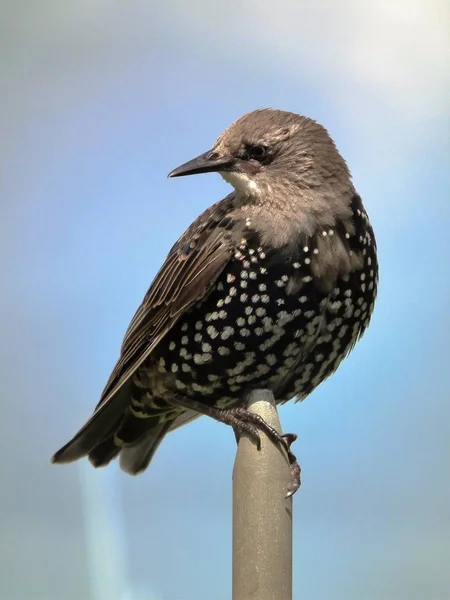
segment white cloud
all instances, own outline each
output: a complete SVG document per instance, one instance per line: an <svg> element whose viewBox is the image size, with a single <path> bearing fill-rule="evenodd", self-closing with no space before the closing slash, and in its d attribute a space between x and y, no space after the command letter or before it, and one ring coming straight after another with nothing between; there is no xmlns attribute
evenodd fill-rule
<svg viewBox="0 0 450 600"><path fill-rule="evenodd" d="M21 48L33 48L33 52L26 52L23 58L29 61L36 51L36 46L61 53L69 52L80 65L84 58L98 67L99 61L113 68L112 54L132 58L143 48L151 54L162 41L161 35L178 43L180 50L186 45L214 61L218 68L229 68L234 59L268 73L285 73L286 78L307 87L316 81L325 94L351 111L361 106L376 108L379 104L405 120L419 120L447 115L450 101L450 4L445 0L379 0L375 2L356 0L233 0L223 3L200 0L171 0L155 5L149 2L112 3L83 1L69 4L62 10L55 10L54 2L43 0L37 13L23 12L17 5L8 16L10 48L19 44Z"/></svg>
<svg viewBox="0 0 450 600"><path fill-rule="evenodd" d="M301 79L307 71L314 78L329 78L332 91L338 100L351 101L349 88L360 88L369 104L381 102L407 119L447 115L450 98L450 38L448 34L450 19L450 8L446 0L433 0L426 2L419 0L380 0L375 3L356 0L326 1L321 2L285 0L242 0L220 5L199 0L188 3L170 3L166 5L181 26L198 42L207 38L217 46L226 45L230 52L248 56L248 51L271 70L277 63L293 78Z"/></svg>

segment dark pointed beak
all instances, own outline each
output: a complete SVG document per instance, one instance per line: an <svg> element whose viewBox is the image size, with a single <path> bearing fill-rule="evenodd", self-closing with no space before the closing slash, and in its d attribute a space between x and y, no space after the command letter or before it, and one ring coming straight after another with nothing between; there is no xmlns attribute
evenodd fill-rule
<svg viewBox="0 0 450 600"><path fill-rule="evenodd" d="M214 151L209 151L185 163L173 170L168 175L169 178L173 177L177 177L210 172L227 171L232 168L236 161L234 157L228 155L222 156Z"/></svg>

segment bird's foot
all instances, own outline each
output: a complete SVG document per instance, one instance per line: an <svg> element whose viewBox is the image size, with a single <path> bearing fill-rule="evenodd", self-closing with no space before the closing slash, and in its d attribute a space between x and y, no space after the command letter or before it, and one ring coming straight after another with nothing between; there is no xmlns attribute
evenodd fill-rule
<svg viewBox="0 0 450 600"><path fill-rule="evenodd" d="M297 440L298 435L291 433L281 435L282 439L283 438L287 452L288 460L290 465L291 475L291 481L287 491L286 498L292 497L301 486L301 468L298 462L296 456L292 452L290 448L292 443Z"/></svg>
<svg viewBox="0 0 450 600"><path fill-rule="evenodd" d="M236 407L228 409L220 409L212 406L208 406L200 402L191 399L175 397L171 398L170 402L175 405L189 410L193 410L203 415L208 416L218 421L233 427L237 442L242 433L246 433L255 443L258 450L261 448L261 440L259 432L263 431L274 444L283 446L287 453L292 478L287 491L286 498L293 496L300 486L301 482L300 475L301 469L294 454L292 453L291 448L292 443L297 439L297 435L291 433L283 434L279 434L277 430L268 424L261 416L251 412L245 408L241 407Z"/></svg>
<svg viewBox="0 0 450 600"><path fill-rule="evenodd" d="M265 433L270 440L277 445L283 446L286 450L291 472L291 481L289 485L287 493L285 497L288 498L293 496L297 492L301 485L301 468L294 453L291 450L292 443L296 441L298 436L294 433L279 434L274 428L269 425L260 416L243 409L239 409L247 412L253 422L253 427L256 428L256 426ZM240 434L244 429L233 426L237 443L239 442ZM258 440L256 444L258 451L260 448L260 438L257 431ZM231 409L230 410L235 411L238 409ZM252 419L257 418L257 420Z"/></svg>

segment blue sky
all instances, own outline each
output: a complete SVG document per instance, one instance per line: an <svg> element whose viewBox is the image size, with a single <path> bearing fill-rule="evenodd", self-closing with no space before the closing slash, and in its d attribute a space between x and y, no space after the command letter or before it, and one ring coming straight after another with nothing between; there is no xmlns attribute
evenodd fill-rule
<svg viewBox="0 0 450 600"><path fill-rule="evenodd" d="M125 476L115 466L97 472L86 464L57 468L48 459L89 415L116 359L125 328L172 243L204 208L230 191L219 176L209 175L170 181L165 176L175 166L209 148L221 131L242 113L265 105L306 114L326 125L349 164L376 231L380 256L380 295L370 330L337 374L300 405L288 405L279 411L285 428L299 433L296 451L303 468L303 486L295 498L294 595L312 600L445 600L449 594L450 516L449 294L450 289L449 124L449 9L444 1L381 3L254 1L167 3L86 1L59 3L44 0L31 6L19 2L3 7L0 82L3 91L0 121L3 292L1 298L1 418L0 575L3 596L13 600L225 600L231 593L231 474L235 450L234 435L224 426L203 418L167 437L148 471L138 479Z"/></svg>

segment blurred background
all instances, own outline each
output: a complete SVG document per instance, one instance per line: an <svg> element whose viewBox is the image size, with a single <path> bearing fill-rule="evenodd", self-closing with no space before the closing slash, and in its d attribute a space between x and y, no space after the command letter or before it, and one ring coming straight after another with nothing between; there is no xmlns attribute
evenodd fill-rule
<svg viewBox="0 0 450 600"><path fill-rule="evenodd" d="M303 486L295 498L294 597L315 600L447 600L450 596L450 372L449 365L450 233L450 9L446 0L302 1L114 0L3 0L0 5L1 298L0 543L0 597L4 600L225 600L231 597L231 473L236 447L231 430L204 418L167 437L146 474L132 479L113 466L97 472L86 462L64 467L50 466L50 455L76 431L92 410L117 357L125 328L171 245L198 213L230 191L220 177L211 175L168 181L165 175L176 166L209 148L221 131L243 113L265 105L310 115L327 127L350 166L377 233L381 267L380 294L370 330L338 372L302 404L280 408L285 429L299 433L295 449L303 469Z"/></svg>

